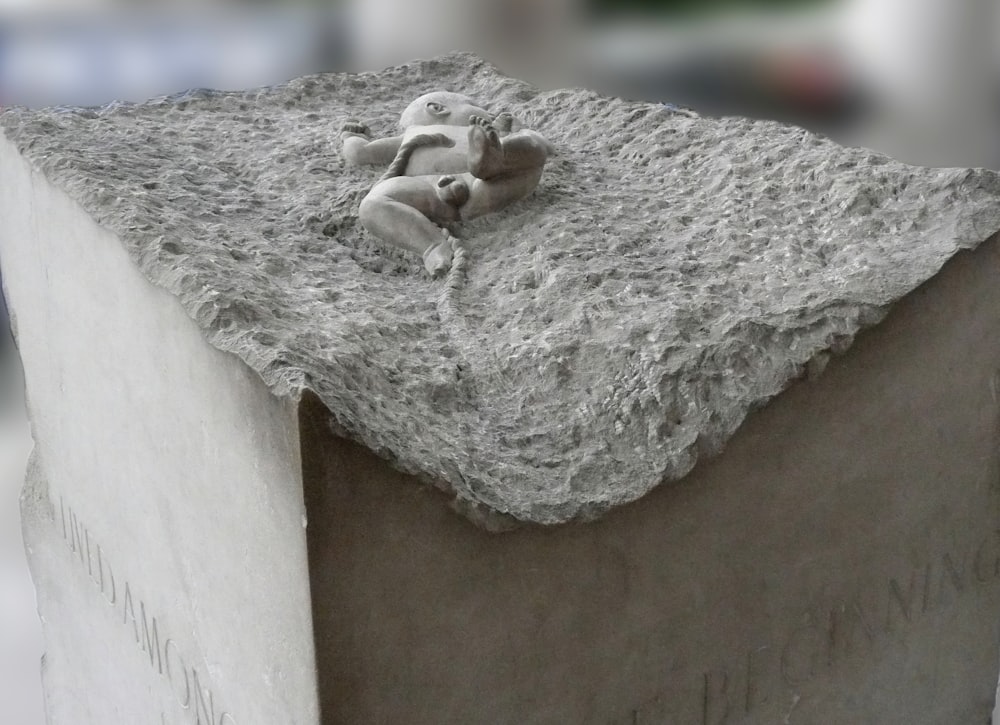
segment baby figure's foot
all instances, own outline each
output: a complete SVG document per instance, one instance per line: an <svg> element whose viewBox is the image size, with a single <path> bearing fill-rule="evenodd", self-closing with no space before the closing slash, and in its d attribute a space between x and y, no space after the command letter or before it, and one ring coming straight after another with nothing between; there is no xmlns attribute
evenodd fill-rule
<svg viewBox="0 0 1000 725"><path fill-rule="evenodd" d="M442 230L444 237L442 241L435 245L429 247L423 252L423 257L425 268L431 276L437 278L448 272L451 266L454 252L453 243L451 236L446 230Z"/></svg>
<svg viewBox="0 0 1000 725"><path fill-rule="evenodd" d="M499 135L490 120L474 115L470 120L470 125L468 134L469 146L469 162L470 172L478 178L486 179L501 172L503 165L503 149Z"/></svg>
<svg viewBox="0 0 1000 725"><path fill-rule="evenodd" d="M500 134L508 134L519 130L520 126L519 122L515 119L513 115L508 112L502 112L495 117L492 124Z"/></svg>

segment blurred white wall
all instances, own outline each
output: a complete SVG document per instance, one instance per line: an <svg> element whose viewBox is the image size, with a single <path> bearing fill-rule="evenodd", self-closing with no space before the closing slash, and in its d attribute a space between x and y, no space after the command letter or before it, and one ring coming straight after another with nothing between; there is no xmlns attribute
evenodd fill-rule
<svg viewBox="0 0 1000 725"><path fill-rule="evenodd" d="M318 10L199 8L198 12L175 7L167 10L153 9L12 13L0 18L0 104L39 106L66 105L99 105L115 100L139 102L154 96L200 87L234 90L271 84L323 69L325 32L333 21L329 14Z"/></svg>
<svg viewBox="0 0 1000 725"><path fill-rule="evenodd" d="M488 58L508 73L546 88L580 85L651 101L686 103L672 96L680 74L687 87L719 101L718 108L690 101L697 110L769 117L803 124L835 136L838 141L869 146L911 162L931 165L1000 167L1000 23L999 0L834 0L796 12L719 11L689 18L589 14L585 0L340 0L331 5L225 0L130 0L0 0L0 104L56 105L105 103L113 99L137 100L194 87L240 88L263 85L322 70L369 70L453 50L469 50ZM855 86L865 92L865 106L849 127L839 119L828 125L818 114L837 111L813 103L812 119L754 101L769 94L800 94L793 102L815 102L806 96L830 91L822 84Z"/></svg>
<svg viewBox="0 0 1000 725"><path fill-rule="evenodd" d="M573 43L581 36L581 13L579 0L349 0L346 16L354 66L363 70L374 70L416 58L426 58L455 50L472 51L492 61L509 73L543 86L557 84L570 76L578 52Z"/></svg>
<svg viewBox="0 0 1000 725"><path fill-rule="evenodd" d="M907 161L928 165L965 166L997 166L1000 162L1000 69L996 49L1000 29L996 0L843 0L843 23L841 34L845 58L870 91L873 104L869 123L858 135L858 140Z"/></svg>

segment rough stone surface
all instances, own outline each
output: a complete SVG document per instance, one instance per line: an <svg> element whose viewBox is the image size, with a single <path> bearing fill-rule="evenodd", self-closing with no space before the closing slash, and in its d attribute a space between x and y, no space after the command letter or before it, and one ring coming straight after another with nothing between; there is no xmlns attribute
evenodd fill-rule
<svg viewBox="0 0 1000 725"><path fill-rule="evenodd" d="M821 372L827 353L845 350L858 330L878 322L892 303L935 274L958 249L974 247L1000 228L1000 176L984 170L931 170L906 166L869 151L844 148L801 129L734 118L719 120L675 115L661 107L606 98L584 90L538 91L472 56L457 54L371 74L310 76L279 87L243 92L195 91L142 104L91 109L7 110L0 117L3 131L31 161L105 226L117 233L147 276L177 295L213 345L240 355L279 395L314 390L334 416L336 427L404 470L436 481L473 517L492 512L543 524L592 517L686 474L700 456L717 453L748 414L805 372ZM502 212L466 226L464 235L472 256L455 315L440 311L441 284L426 277L419 259L382 246L360 229L356 207L381 171L347 167L339 152L338 131L349 118L367 122L377 137L391 133L399 113L414 96L440 87L479 98L492 112L510 110L558 147L535 194Z"/></svg>

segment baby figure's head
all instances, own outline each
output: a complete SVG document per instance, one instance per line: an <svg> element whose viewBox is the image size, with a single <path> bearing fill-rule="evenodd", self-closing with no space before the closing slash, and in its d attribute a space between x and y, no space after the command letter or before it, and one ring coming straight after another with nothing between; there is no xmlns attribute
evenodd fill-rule
<svg viewBox="0 0 1000 725"><path fill-rule="evenodd" d="M400 118L400 127L404 130L412 126L441 125L467 126L473 115L491 119L492 115L480 107L471 99L463 95L444 91L436 91L423 95L415 100L405 109Z"/></svg>

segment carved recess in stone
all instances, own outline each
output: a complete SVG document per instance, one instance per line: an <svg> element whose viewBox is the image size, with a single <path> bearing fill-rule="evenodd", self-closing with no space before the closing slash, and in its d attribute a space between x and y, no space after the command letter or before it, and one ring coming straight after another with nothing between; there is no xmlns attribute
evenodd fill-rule
<svg viewBox="0 0 1000 725"><path fill-rule="evenodd" d="M777 394L808 367L820 371L825 355L845 349L858 331L879 321L893 302L930 277L959 249L974 247L1000 229L1000 179L989 171L917 169L777 123L680 116L659 105L627 102L582 90L538 91L470 55L456 54L373 73L313 75L276 87L244 92L199 92L106 109L6 110L0 117L3 131L27 157L121 239L149 278L176 294L212 344L241 356L279 395L314 390L332 412L335 427L394 463L447 489L473 518L487 511L541 524L593 517L686 474L700 456L717 453L751 410ZM362 234L357 209L379 172L347 163L339 136L345 123L364 117L375 137L393 136L399 113L420 91L459 89L499 110L511 109L558 148L532 196L463 226L475 257L463 287L442 311L440 282L429 282L420 259Z"/></svg>

